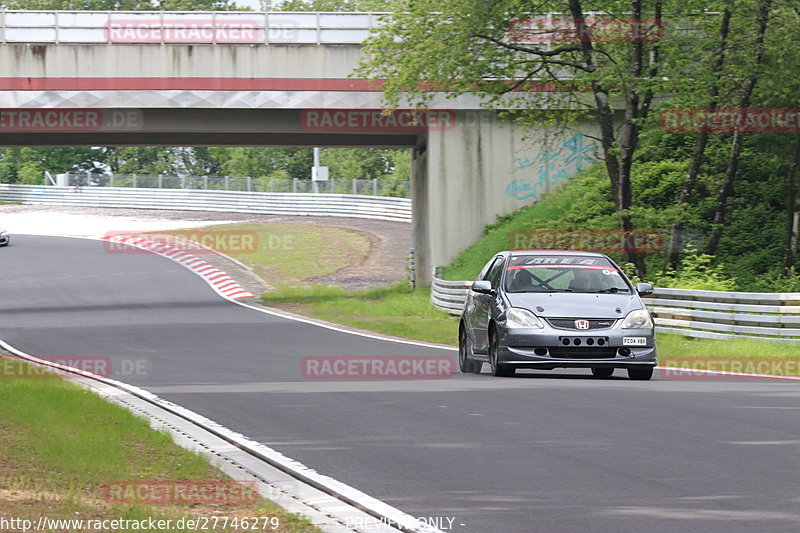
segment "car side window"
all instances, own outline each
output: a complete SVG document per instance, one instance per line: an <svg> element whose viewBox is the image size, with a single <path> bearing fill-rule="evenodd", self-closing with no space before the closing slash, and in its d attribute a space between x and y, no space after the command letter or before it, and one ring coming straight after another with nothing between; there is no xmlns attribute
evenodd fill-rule
<svg viewBox="0 0 800 533"><path fill-rule="evenodd" d="M481 270L476 280L486 280L487 278L487 274L491 267L494 263L496 259L497 258L493 258L493 259L488 261Z"/></svg>
<svg viewBox="0 0 800 533"><path fill-rule="evenodd" d="M481 280L490 280L490 274L496 264L500 261L500 257L496 257L488 263L484 268L479 278Z"/></svg>
<svg viewBox="0 0 800 533"><path fill-rule="evenodd" d="M498 257L489 270L487 274L485 279L490 281L493 289L498 289L499 285L500 278L502 273L502 269L504 262L504 257Z"/></svg>

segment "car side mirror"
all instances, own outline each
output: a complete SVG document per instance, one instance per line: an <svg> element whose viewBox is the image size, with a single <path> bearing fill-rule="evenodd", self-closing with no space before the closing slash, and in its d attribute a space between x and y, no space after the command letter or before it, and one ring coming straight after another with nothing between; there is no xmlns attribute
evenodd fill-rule
<svg viewBox="0 0 800 533"><path fill-rule="evenodd" d="M474 282L473 283L471 289L475 292L483 294L494 295L497 293L491 286L491 282L486 280L479 280Z"/></svg>
<svg viewBox="0 0 800 533"><path fill-rule="evenodd" d="M637 293L641 296L646 296L651 295L654 291L652 284L648 283L636 283L636 289Z"/></svg>

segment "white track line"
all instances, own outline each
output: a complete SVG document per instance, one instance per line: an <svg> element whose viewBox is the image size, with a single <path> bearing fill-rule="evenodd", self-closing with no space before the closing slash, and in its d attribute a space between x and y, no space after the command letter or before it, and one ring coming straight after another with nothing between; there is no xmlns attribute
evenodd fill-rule
<svg viewBox="0 0 800 533"><path fill-rule="evenodd" d="M367 525L367 529L399 530L408 533L445 533L440 530L404 512L335 479L321 474L273 449L174 403L164 400L144 389L78 369L44 360L23 352L0 339L0 346L22 358L40 365L56 368L89 378L112 386L141 398L161 408L175 413L196 425L225 439L297 479L369 514L376 519L374 523ZM119 243L139 248L177 262L207 281L217 294L231 302L258 311L278 316L284 315L244 304L217 288L214 283L182 259L186 256L195 257L181 250L149 241L140 237L124 235L98 239L106 241L120 237ZM412 341L404 341L376 335L365 334L297 318L286 315L285 318L313 324L346 333L377 339L437 348L442 346ZM70 236L72 238L99 240L89 237ZM223 273L225 278L232 279ZM254 297L248 292L249 297Z"/></svg>
<svg viewBox="0 0 800 533"><path fill-rule="evenodd" d="M367 525L367 529L374 529L369 526L383 526L388 525L387 530L395 529L409 533L444 533L424 522L333 478L321 474L269 447L217 423L199 414L163 399L144 389L82 370L36 357L15 348L1 339L0 346L24 360L46 367L54 368L112 386L117 389L133 395L161 408L175 414L197 426L218 436L297 479L367 513L376 519L374 523Z"/></svg>

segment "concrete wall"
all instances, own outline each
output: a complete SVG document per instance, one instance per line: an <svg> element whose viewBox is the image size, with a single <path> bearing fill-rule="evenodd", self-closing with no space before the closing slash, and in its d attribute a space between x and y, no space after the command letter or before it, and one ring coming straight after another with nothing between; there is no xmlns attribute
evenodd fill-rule
<svg viewBox="0 0 800 533"><path fill-rule="evenodd" d="M428 135L421 135L412 151L411 176L412 210L412 244L414 248L414 266L416 283L426 285L430 283L430 272L435 265L431 260L432 253L430 235L432 228L429 216L431 208L429 201L430 197L429 191L430 185L429 181L431 177L428 173Z"/></svg>
<svg viewBox="0 0 800 533"><path fill-rule="evenodd" d="M574 130L565 132L562 128L526 131L498 119L492 111L457 111L454 129L429 132L425 157L427 176L414 180L415 219L421 220L416 236L417 257L424 257L428 264L418 264L417 274L420 284L429 284L432 267L449 264L457 254L480 238L486 224L494 223L498 215L510 213L534 202L544 194L562 185L582 169L596 161L599 143L586 135L596 135L596 126L588 122L574 126Z"/></svg>

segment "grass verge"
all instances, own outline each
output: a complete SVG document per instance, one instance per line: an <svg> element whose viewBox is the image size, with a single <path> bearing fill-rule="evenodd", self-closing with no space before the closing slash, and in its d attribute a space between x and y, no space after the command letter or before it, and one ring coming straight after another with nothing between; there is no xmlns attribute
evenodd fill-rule
<svg viewBox="0 0 800 533"><path fill-rule="evenodd" d="M267 305L329 321L405 338L454 345L457 341L457 319L434 308L430 303L430 290L422 288L411 290L406 282L389 287L364 291L350 292L334 286L317 285L304 288L282 288L262 295L262 301Z"/></svg>
<svg viewBox="0 0 800 533"><path fill-rule="evenodd" d="M127 482L153 483L147 486L178 487L173 482L192 482L212 487L236 487L226 475L214 467L202 456L183 449L173 443L170 434L152 430L145 420L81 387L52 374L44 374L22 361L5 360L0 389L0 504L4 517L30 520L37 525L39 518L91 520L173 520L172 524L158 531L194 531L195 527L177 527L179 518L217 517L217 525L226 516L229 520L226 531L244 531L242 517L278 517L267 530L283 532L319 532L308 520L293 514L243 488L241 495L229 501L221 501L213 497L198 503L185 503L173 498L172 503L164 505L147 502L113 502L109 486L124 487ZM69 531L91 530L73 525L52 526L46 530ZM132 522L111 529L119 531L141 531ZM241 522L236 529L231 526L236 516Z"/></svg>
<svg viewBox="0 0 800 533"><path fill-rule="evenodd" d="M328 276L343 268L362 263L369 255L372 245L369 233L341 227L294 223L269 223L265 224L240 224L211 226L195 229L158 232L204 242L203 237L210 237L209 242L213 243L218 236L223 237L227 234L237 234L241 236L254 236L255 247L215 246L216 249L231 256L253 268L256 273L273 286L297 285L307 278Z"/></svg>
<svg viewBox="0 0 800 533"><path fill-rule="evenodd" d="M204 229L228 231L257 231L262 247L259 253L233 255L254 267L269 281L274 280L276 272L282 287L263 295L261 300L267 305L324 320L380 333L416 340L453 345L457 344L457 319L435 309L430 303L430 290L425 288L410 289L404 282L388 288L349 292L335 286L312 284L293 286L313 275L323 275L359 261L369 252L369 238L364 233L334 227L287 224L236 224ZM800 361L800 346L745 339L721 340L699 339L670 334L658 334L659 359L662 366L713 365L760 363L765 360L771 365L741 369L762 373L785 375L795 372ZM600 186L603 177L590 172L534 204L500 220L497 225L490 227L485 237L461 254L446 270L448 279L471 279L493 253L508 247L509 236L515 229L548 228L567 214L575 203Z"/></svg>
<svg viewBox="0 0 800 533"><path fill-rule="evenodd" d="M734 371L799 377L800 373L800 345L741 338L742 339L717 340L693 338L680 335L661 333L657 337L660 366L685 367L700 369Z"/></svg>

